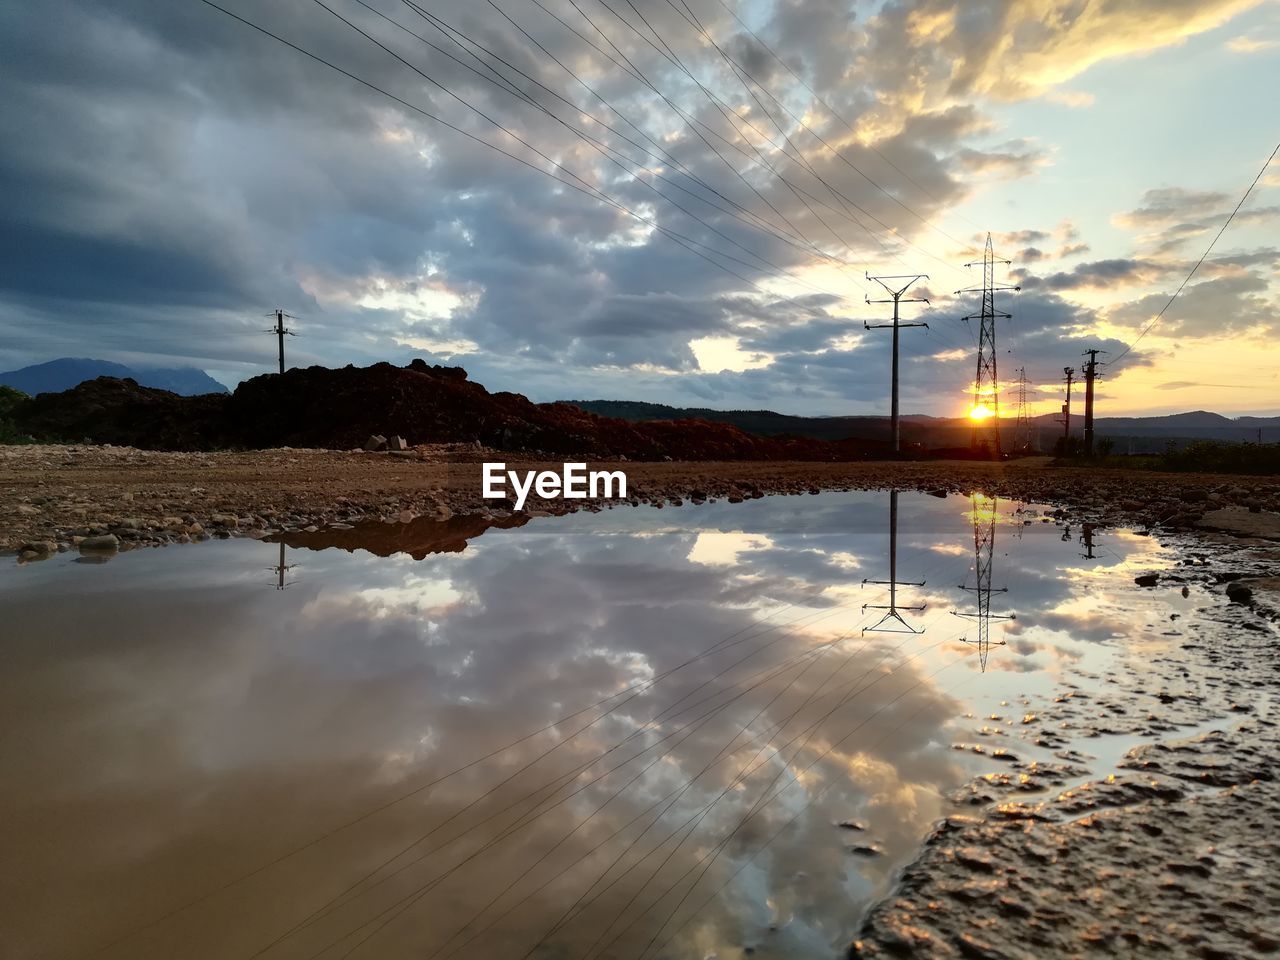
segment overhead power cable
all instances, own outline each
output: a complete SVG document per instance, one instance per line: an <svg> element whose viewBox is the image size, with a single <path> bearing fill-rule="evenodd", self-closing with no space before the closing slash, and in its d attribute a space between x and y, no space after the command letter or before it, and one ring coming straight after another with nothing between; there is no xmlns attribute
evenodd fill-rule
<svg viewBox="0 0 1280 960"><path fill-rule="evenodd" d="M798 304L793 298L766 292L754 281L708 255L705 250L754 270L759 268L729 254L717 250L661 224L639 213L585 181L572 171L539 150L523 138L488 116L390 51L392 55L452 97L461 101L489 122L572 179L560 177L525 158L519 156L359 76L210 0L199 0L205 5L237 21L416 113L434 121L470 140L509 158L576 191L612 206L661 233L703 260L747 284L759 292L783 302ZM313 0L338 18L351 23L318 0ZM361 34L368 37L362 30L352 25Z"/></svg>
<svg viewBox="0 0 1280 960"><path fill-rule="evenodd" d="M1120 360L1158 324L1169 308L1187 285L1204 262L1260 181L1268 168L1280 151L1280 143L1277 143L1262 166L1204 252L1192 267L1190 271L1158 313L1142 330L1139 335L1107 364L1114 365Z"/></svg>
<svg viewBox="0 0 1280 960"><path fill-rule="evenodd" d="M976 248L953 236L933 223L870 176L820 134L809 126L803 117L798 116L745 67L735 61L720 45L698 18L685 0L679 0L682 10L671 0L666 0L667 4L706 39L728 65L763 112L773 120L772 116L757 99L751 89L752 84L773 102L786 116L816 139L825 149L888 199L931 229L952 242L972 251ZM774 121L781 133L783 128ZM949 261L940 261L952 266Z"/></svg>
<svg viewBox="0 0 1280 960"><path fill-rule="evenodd" d="M720 5L738 24L747 34L790 74L802 88L806 90L826 111L857 136L858 132L854 125L833 107L796 72L773 48L748 26L731 6L723 0L716 0ZM879 158L925 196L937 203L942 202L937 196L921 184L895 163L873 144L867 142L866 146ZM971 252L977 252L976 248L962 241L956 241ZM964 219L976 228L981 229L977 224Z"/></svg>
<svg viewBox="0 0 1280 960"><path fill-rule="evenodd" d="M675 179L614 148L607 143L561 117L517 86L512 81L466 46L463 41L479 50L573 109L577 113L600 125L659 163L674 163L674 158L655 153L524 72L486 47L410 0L402 0L406 5L487 72L481 71L362 0L353 0L361 7L471 72L487 83L500 89L549 117L589 145L634 180L654 192L713 233L766 264L771 270L818 292L830 293L802 279L721 231L622 165L624 161L695 199L740 222L748 228L835 263L845 262L810 243L806 243L780 230L691 173L686 173L690 180L726 202L742 210L743 214L728 209L689 189Z"/></svg>
<svg viewBox="0 0 1280 960"><path fill-rule="evenodd" d="M841 191L832 186L830 182L817 172L810 161L756 96L749 83L742 77L736 65L701 26L695 17L691 20L668 2L685 21L698 30L728 64L761 111L779 131L791 153L774 141L772 137L734 109L698 79L631 0L624 0L662 47L658 46L610 5L609 0L598 0L616 19L688 77L718 109L726 121L742 138L774 175L794 190L794 186L775 168L759 154L758 149L749 137L743 136L736 123L741 122L785 156L793 160L823 185L845 209L836 212L851 219L880 245L886 255L890 255L883 243L849 208L850 206L875 223L891 236L954 270L959 268L903 236L897 229L886 223ZM808 129L802 119L795 117L784 105L778 104L793 120ZM840 158L869 182L875 183L844 157ZM829 149L835 152L818 134L810 130ZM914 210L906 209L927 224ZM761 87L762 91L776 101L768 91Z"/></svg>

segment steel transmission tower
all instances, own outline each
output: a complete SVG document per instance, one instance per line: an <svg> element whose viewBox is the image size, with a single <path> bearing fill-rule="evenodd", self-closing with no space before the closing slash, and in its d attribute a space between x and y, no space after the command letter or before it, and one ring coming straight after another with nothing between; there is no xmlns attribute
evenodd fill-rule
<svg viewBox="0 0 1280 960"><path fill-rule="evenodd" d="M901 452L899 417L899 330L904 327L928 327L927 322L901 323L899 316L899 306L901 302L930 302L925 298L904 298L904 294L915 284L921 280L927 279L927 275L895 276L871 276L867 274L867 279L879 283L890 295L890 299L866 300L867 303L893 303L892 323L872 325L863 322L866 329L892 328L891 440L893 453L898 456ZM907 281L891 285L885 281Z"/></svg>
<svg viewBox="0 0 1280 960"><path fill-rule="evenodd" d="M1030 452L1033 446L1033 435L1028 410L1027 392L1028 384L1025 368L1019 368L1018 372L1017 417L1015 429L1015 450L1019 452Z"/></svg>
<svg viewBox="0 0 1280 960"><path fill-rule="evenodd" d="M863 579L862 584L889 585L889 605L864 604L862 608L864 612L869 609L878 609L887 611L873 627L864 628L863 632L884 632L920 634L924 632L923 628L918 630L911 627L899 611L921 612L926 609L925 605L899 607L896 602L896 589L898 585L922 587L925 582L899 582L896 575L897 559L897 515L898 491L894 489L890 491L889 516L889 580L879 580ZM896 627L884 625L892 619L900 625Z"/></svg>
<svg viewBox="0 0 1280 960"><path fill-rule="evenodd" d="M996 290L1019 291L1019 286L995 282L994 276L995 263L1010 264L1010 260L994 257L991 237L988 232L983 259L983 286L956 291L957 295L967 293L981 293L981 312L963 317L965 321L976 319L980 321L979 343L972 414L974 421L973 446L978 447L985 439L991 452L997 456L1001 453L999 422L999 385L996 349L996 319L1011 319L1010 313L997 310L995 304ZM974 266L977 260L965 265Z"/></svg>
<svg viewBox="0 0 1280 960"><path fill-rule="evenodd" d="M981 670L985 672L990 644L990 625L992 620L1015 620L1016 614L992 614L991 609L991 596L992 592L1007 593L1008 587L995 588L991 586L996 519L998 500L974 493L971 497L971 504L974 544L974 554L975 586L961 585L961 589L975 594L977 610L968 611L952 611L953 615L975 621L978 629L977 640L964 638L963 642L974 643L978 646ZM1006 641L1000 640L996 645L1004 645Z"/></svg>

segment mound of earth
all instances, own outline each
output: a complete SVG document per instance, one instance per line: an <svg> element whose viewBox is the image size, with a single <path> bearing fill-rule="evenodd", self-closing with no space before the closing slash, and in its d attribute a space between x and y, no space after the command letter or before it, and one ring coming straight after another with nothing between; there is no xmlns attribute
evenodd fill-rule
<svg viewBox="0 0 1280 960"><path fill-rule="evenodd" d="M787 437L758 437L727 424L698 420L632 422L593 414L567 403L536 404L519 394L489 391L469 379L462 368L433 366L417 359L406 368L383 363L365 367L291 369L282 375L263 375L244 382L230 395L183 396L105 376L57 394L42 394L18 408L13 415L19 427L37 438L76 442L83 440L161 450L263 449L282 446L345 449L360 446L373 434L403 436L410 444L476 442L493 449L601 459L672 460L844 460L863 455L866 444Z"/></svg>
<svg viewBox="0 0 1280 960"><path fill-rule="evenodd" d="M11 415L20 430L38 439L88 441L157 450L211 450L233 445L227 433L225 414L229 397L226 393L184 396L163 389L141 386L131 378L99 377L62 392L43 393L17 406Z"/></svg>

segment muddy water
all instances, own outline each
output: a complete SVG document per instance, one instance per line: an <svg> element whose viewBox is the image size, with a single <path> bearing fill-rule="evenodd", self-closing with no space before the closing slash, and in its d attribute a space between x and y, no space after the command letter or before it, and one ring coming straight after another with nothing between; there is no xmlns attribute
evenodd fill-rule
<svg viewBox="0 0 1280 960"><path fill-rule="evenodd" d="M979 785L996 782L1026 798L1108 772L1129 748L1160 731L1074 722L1040 730L1037 711L1068 692L1085 699L1115 675L1171 654L1200 597L1136 587L1134 577L1177 562L1152 539L1124 530L1062 529L1036 508L1003 501L880 492L788 497L655 511L623 509L495 526L473 521L286 534L279 543L236 540L128 553L94 564L64 554L42 563L0 567L0 840L4 957L254 958L836 956L938 818L987 799Z"/></svg>

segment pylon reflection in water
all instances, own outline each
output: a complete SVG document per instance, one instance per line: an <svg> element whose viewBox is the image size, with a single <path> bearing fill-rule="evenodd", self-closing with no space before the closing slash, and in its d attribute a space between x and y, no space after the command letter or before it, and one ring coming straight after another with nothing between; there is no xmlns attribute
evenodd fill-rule
<svg viewBox="0 0 1280 960"><path fill-rule="evenodd" d="M974 561L975 585L962 584L959 588L976 596L976 609L967 611L952 610L953 615L974 621L977 626L977 639L966 637L961 641L978 646L981 670L985 673L991 640L990 635L991 621L1016 620L1015 613L995 614L991 612L991 593L1008 593L1008 587L992 588L993 559L995 540L998 499L975 493L970 499L974 546ZM995 645L1005 645L1005 640L998 640Z"/></svg>

